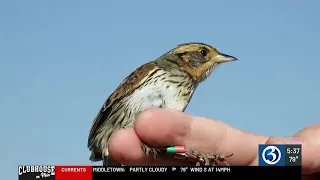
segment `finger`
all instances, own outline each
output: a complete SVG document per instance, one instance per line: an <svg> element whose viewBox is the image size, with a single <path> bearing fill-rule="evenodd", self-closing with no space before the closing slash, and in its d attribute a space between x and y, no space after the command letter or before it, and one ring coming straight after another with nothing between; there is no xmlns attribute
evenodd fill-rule
<svg viewBox="0 0 320 180"><path fill-rule="evenodd" d="M233 153L235 154L226 160L232 165L247 165L251 163L257 155L258 144L266 141L267 137L253 134L234 128L222 122L204 118L196 117L177 111L166 109L149 109L139 114L136 121L135 130L139 138L143 141L155 146L160 146L181 145L208 153L216 153L228 155Z"/></svg>
<svg viewBox="0 0 320 180"><path fill-rule="evenodd" d="M158 160L153 160L150 158L146 157L142 150L141 146L141 142L137 135L136 134L133 128L128 128L130 129L122 129L115 132L113 134L110 139L109 148L109 152L113 159L117 161L122 164L134 166L139 165L139 166L144 165L190 165L190 163L182 161L176 160L177 161L172 161L172 159L168 160L167 158L162 158Z"/></svg>
<svg viewBox="0 0 320 180"><path fill-rule="evenodd" d="M320 137L320 124L316 124L305 128L293 136L293 138L299 140L303 143L302 146L302 162L303 172L308 174L313 173L320 173Z"/></svg>
<svg viewBox="0 0 320 180"><path fill-rule="evenodd" d="M129 161L143 161L144 155L142 151L141 150L140 144L140 140L135 133L134 129L132 128L128 128L130 129L121 129L114 132L110 138L110 141L108 146L109 152L113 159L121 163L125 163L131 165Z"/></svg>
<svg viewBox="0 0 320 180"><path fill-rule="evenodd" d="M316 124L309 126L301 130L301 131L294 135L294 137L297 137L303 139L306 143L310 143L317 146L317 147L320 146L320 124Z"/></svg>

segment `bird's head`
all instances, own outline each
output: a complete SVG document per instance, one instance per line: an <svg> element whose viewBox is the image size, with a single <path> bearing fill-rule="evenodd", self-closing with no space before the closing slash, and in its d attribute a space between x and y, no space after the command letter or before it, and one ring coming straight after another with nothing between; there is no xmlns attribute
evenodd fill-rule
<svg viewBox="0 0 320 180"><path fill-rule="evenodd" d="M185 43L179 45L167 53L169 55L173 55L179 58L174 58L182 69L188 73L195 81L200 82L206 79L210 75L214 68L223 63L229 62L237 60L235 57L221 53L215 48L209 45L202 43Z"/></svg>

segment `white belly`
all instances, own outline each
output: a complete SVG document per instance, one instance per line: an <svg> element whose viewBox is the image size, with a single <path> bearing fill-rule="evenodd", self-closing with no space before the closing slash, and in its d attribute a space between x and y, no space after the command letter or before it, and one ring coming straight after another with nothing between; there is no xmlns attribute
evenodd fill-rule
<svg viewBox="0 0 320 180"><path fill-rule="evenodd" d="M131 107L136 106L139 111L152 107L168 108L177 110L181 111L184 109L188 102L189 98L185 98L181 97L181 93L180 89L177 88L171 85L171 86L167 88L168 84L160 83L155 83L157 84L152 84L144 87L140 90L139 91L135 91L132 95L129 102Z"/></svg>

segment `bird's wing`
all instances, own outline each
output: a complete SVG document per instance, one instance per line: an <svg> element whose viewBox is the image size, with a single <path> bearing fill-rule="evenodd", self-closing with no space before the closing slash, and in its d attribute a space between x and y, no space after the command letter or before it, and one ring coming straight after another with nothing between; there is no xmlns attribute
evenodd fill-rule
<svg viewBox="0 0 320 180"><path fill-rule="evenodd" d="M133 93L134 89L135 90L145 83L149 76L147 75L155 73L159 70L154 62L150 62L145 64L141 66L124 79L120 85L117 88L109 97L103 105L100 110L96 116L94 120L89 134L88 141L88 147L90 147L95 134L98 129L108 117L108 116L111 111L113 105L125 97Z"/></svg>

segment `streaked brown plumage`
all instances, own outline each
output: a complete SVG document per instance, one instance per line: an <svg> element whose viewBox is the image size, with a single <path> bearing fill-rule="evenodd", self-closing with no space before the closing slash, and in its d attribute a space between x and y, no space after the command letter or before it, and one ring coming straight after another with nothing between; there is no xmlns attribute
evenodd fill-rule
<svg viewBox="0 0 320 180"><path fill-rule="evenodd" d="M121 165L109 158L108 145L109 139L112 133L117 129L130 127L134 126L135 118L138 113L150 107L168 108L181 111L185 110L193 94L199 83L206 79L211 73L213 69L222 63L237 60L236 58L221 53L214 48L206 44L200 43L187 43L179 45L154 61L144 64L124 79L118 87L109 97L96 116L92 125L88 140L88 146L91 152L90 160L95 161L103 160L103 165ZM157 149L148 146L142 143L143 149L147 155L151 155L157 158Z"/></svg>

